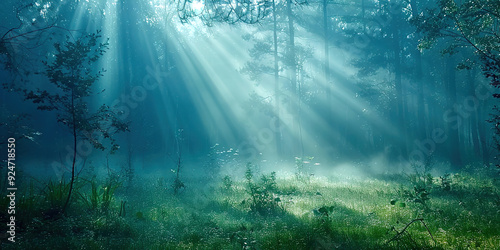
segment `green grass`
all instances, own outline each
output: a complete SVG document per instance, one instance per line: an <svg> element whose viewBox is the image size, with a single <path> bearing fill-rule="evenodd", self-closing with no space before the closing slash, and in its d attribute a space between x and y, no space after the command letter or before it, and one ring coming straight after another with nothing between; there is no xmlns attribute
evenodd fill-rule
<svg viewBox="0 0 500 250"><path fill-rule="evenodd" d="M177 196L170 187L155 179L139 179L135 182L144 184L127 189L115 188L113 197L106 206L107 213L96 213L92 211L92 202L75 199L68 214L55 220L35 216L18 230L17 243L13 244L2 242L2 249L16 248L23 249L272 249L499 249L500 243L500 196L498 180L482 174L470 174L466 172L450 176L450 188L440 187L440 179L435 177L432 184L428 186L429 198L425 205L403 196L404 191L412 190L413 186L403 175L377 179L347 179L310 176L306 182L293 175L277 176L275 186L264 194L279 199L279 205L284 209L283 213L262 214L253 212L248 181L241 176L221 177L220 182L195 186L196 181L184 178L189 187ZM97 183L78 188L83 197L97 196ZM50 201L57 203L60 193L47 193L47 189L40 188ZM64 183L51 182L49 189L64 191ZM396 234L402 231L413 219L423 219L408 226L402 235L391 241ZM126 216L120 216L120 204L126 200ZM256 181L251 185L259 185L259 176L255 176ZM101 180L101 187L107 186L105 180ZM30 211L34 209L35 204L29 204ZM259 187L259 192L264 192L264 187ZM36 194L31 186L30 193ZM18 212L22 217L21 206Z"/></svg>

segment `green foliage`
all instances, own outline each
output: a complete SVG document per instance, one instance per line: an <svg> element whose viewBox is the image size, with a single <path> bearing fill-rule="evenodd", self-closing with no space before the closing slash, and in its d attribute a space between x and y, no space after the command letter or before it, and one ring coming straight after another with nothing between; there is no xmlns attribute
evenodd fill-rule
<svg viewBox="0 0 500 250"><path fill-rule="evenodd" d="M102 71L95 73L91 70L99 58L104 54L108 47L108 42L98 44L100 31L82 37L73 42L68 38L64 44L54 43L55 51L52 62L43 62L45 66L45 74L57 90L52 93L47 90L36 89L36 91L25 89L23 91L26 100L30 100L37 105L39 110L52 111L57 111L57 121L68 127L71 132L73 144L73 163L71 169L71 178L69 188L63 210L65 212L70 203L75 179L75 165L77 154L77 141L83 139L87 141L96 149L104 150L103 138L110 141L110 153L114 153L119 147L112 135L121 132L128 131L128 124L120 120L115 112L108 105L102 105L95 113L89 110L87 102L92 93L92 86L102 75Z"/></svg>
<svg viewBox="0 0 500 250"><path fill-rule="evenodd" d="M97 183L94 177L91 182L91 195L89 199L90 201L90 209L94 210L92 211L97 211L97 210L99 206L99 193Z"/></svg>
<svg viewBox="0 0 500 250"><path fill-rule="evenodd" d="M232 1L230 5L222 1L214 1L209 4L203 5L203 8L199 8L198 6L194 6L195 2L188 0L176 0L175 3L177 7L177 14L181 21L181 22L186 23L190 22L193 18L198 17L206 26L211 26L215 23L227 23L231 24L240 23L253 24L257 23L268 16L271 13L272 1L268 0L259 0L250 2L242 0L238 0Z"/></svg>
<svg viewBox="0 0 500 250"><path fill-rule="evenodd" d="M232 189L233 187L234 182L233 181L229 175L226 175L224 176L222 182L223 180L222 186L224 190L228 191Z"/></svg>
<svg viewBox="0 0 500 250"><path fill-rule="evenodd" d="M23 90L26 100L30 100L37 105L39 110L53 111L57 111L57 121L65 125L76 132L78 137L89 141L96 148L104 151L105 147L101 138L109 139L111 143L111 152L117 151L118 146L113 138L113 134L128 130L128 124L118 119L117 115L108 105L103 105L93 114L89 109L85 98L92 96L93 92L92 87L101 77L104 70L94 73L90 70L101 56L104 54L108 47L108 42L102 43L97 43L101 36L99 31L96 33L90 34L79 39L73 42L68 40L65 44L54 43L55 50L54 59L51 63L44 62L46 69L45 74L51 82L58 88L59 92L51 93L47 90Z"/></svg>
<svg viewBox="0 0 500 250"><path fill-rule="evenodd" d="M400 191L400 195L404 198L409 202L418 203L423 205L424 209L428 209L428 202L430 198L430 191L432 187L432 176L429 174L425 176L411 175L410 174L409 179L411 183L411 188L408 189L404 188Z"/></svg>
<svg viewBox="0 0 500 250"><path fill-rule="evenodd" d="M136 212L135 217L136 219L141 220L145 220L144 214L143 213L139 211L140 212Z"/></svg>
<svg viewBox="0 0 500 250"><path fill-rule="evenodd" d="M182 129L178 129L175 135L175 138L177 150L176 155L177 153L177 159L173 160L176 162L177 168L176 170L172 170L176 175L176 176L172 185L170 186L172 187L174 191L174 195L178 194L180 190L185 189L185 184L181 181L180 176L180 172L182 165L182 143L184 140L183 134L183 130Z"/></svg>
<svg viewBox="0 0 500 250"><path fill-rule="evenodd" d="M493 108L493 114L492 112L490 119L487 121L494 125L493 129L494 133L493 142L493 146L499 153L500 151L500 109L496 104ZM500 162L498 161L500 157L496 157L496 166L500 174ZM500 63L499 65L499 76L500 74ZM500 85L497 85L497 87L500 87ZM500 96L495 96L498 97Z"/></svg>
<svg viewBox="0 0 500 250"><path fill-rule="evenodd" d="M305 157L305 159L304 159L300 157L295 157L295 168L296 170L295 175L297 179L297 180L301 181L306 182L306 183L310 181L311 174L310 173L310 162L315 158L313 157Z"/></svg>
<svg viewBox="0 0 500 250"><path fill-rule="evenodd" d="M413 17L412 23L416 26L418 31L424 35L419 46L422 49L430 48L434 44L443 40L444 48L441 53L451 55L461 52L472 52L474 56L465 56L463 62L460 62L457 68L462 69L470 69L474 65L478 65L482 70L484 76L490 80L490 84L496 88L500 88L500 31L497 26L500 21L500 2L488 0L460 1L446 0L439 0L437 8L427 10L424 15ZM495 146L500 153L500 145L499 141L500 133L499 125L500 121L499 109L495 106L494 113L489 121L494 125L495 141ZM496 93L492 95L496 98L500 98L500 94Z"/></svg>
<svg viewBox="0 0 500 250"><path fill-rule="evenodd" d="M421 48L428 48L430 44L434 43L440 38L448 38L449 45L445 48L445 53L455 53L457 48L464 47L472 47L479 55L488 56L494 55L495 51L499 51L500 46L499 43L498 29L496 29L496 24L500 16L500 6L498 1L481 0L475 1L465 1L461 3L450 0L439 0L437 9L428 9L426 13L422 16L413 17L411 22L419 29L417 30L425 35L421 42Z"/></svg>
<svg viewBox="0 0 500 250"><path fill-rule="evenodd" d="M334 206L323 206L319 208L314 210L313 211L316 216L328 217L332 214L334 210Z"/></svg>
<svg viewBox="0 0 500 250"><path fill-rule="evenodd" d="M408 202L417 203L422 205L425 211L429 211L429 206L428 202L431 198L429 196L433 187L433 177L429 172L432 167L431 157L428 157L423 165L413 165L414 173L407 175L407 179L410 184L410 188L400 188L399 193L400 197L404 199ZM405 206L404 201L397 204L404 207Z"/></svg>
<svg viewBox="0 0 500 250"><path fill-rule="evenodd" d="M429 197L430 192L429 191L426 187L422 186L413 186L413 188L411 189L403 189L401 192L401 196L405 198L406 198L407 201L421 204L425 207L423 208L428 208L428 203L427 203L430 198ZM402 205L399 205L404 207L403 203L398 203Z"/></svg>
<svg viewBox="0 0 500 250"><path fill-rule="evenodd" d="M251 233L252 229L250 228L246 228L248 227L243 224L241 224L236 232L231 233L231 234L229 238L232 243L237 243L242 249L246 249L248 248L250 249L255 248L256 244L257 243L255 239L252 235Z"/></svg>
<svg viewBox="0 0 500 250"><path fill-rule="evenodd" d="M101 216L92 221L91 222L91 228L94 233L95 237L111 237L109 238L118 237L129 238L134 236L135 233L130 224L125 220L121 217L115 216Z"/></svg>
<svg viewBox="0 0 500 250"><path fill-rule="evenodd" d="M134 180L135 176L135 172L131 162L129 162L126 164L121 165L121 174L124 178L126 182L126 185L127 189L131 188L133 185Z"/></svg>
<svg viewBox="0 0 500 250"><path fill-rule="evenodd" d="M406 203L402 201L400 201L397 199L391 199L390 202L390 204L394 206L403 208L406 207Z"/></svg>
<svg viewBox="0 0 500 250"><path fill-rule="evenodd" d="M126 215L126 201L121 201L120 204L120 208L118 216L121 217L125 217Z"/></svg>
<svg viewBox="0 0 500 250"><path fill-rule="evenodd" d="M23 211L23 216L16 217L17 220L20 226L25 226L29 224L34 218L41 215L41 208L44 204L43 203L43 197L39 195L35 187L33 179L31 180L28 188L22 192L22 196L18 198L16 206L19 211ZM5 206L6 208L9 206Z"/></svg>
<svg viewBox="0 0 500 250"><path fill-rule="evenodd" d="M396 230L395 227L390 228L396 232L395 236L386 242L386 245L390 243L399 249L416 249L429 248L427 240L421 243L417 242L408 231L410 226L413 225L417 221L421 222L427 231L435 246L436 242L432 234L426 224L422 218L418 218L413 220L407 224L405 226L401 231Z"/></svg>
<svg viewBox="0 0 500 250"><path fill-rule="evenodd" d="M108 179L108 180L102 189L102 193L100 201L101 201L101 210L105 213L107 213L109 209L110 205L113 200L115 191L122 184L117 182L110 179Z"/></svg>
<svg viewBox="0 0 500 250"><path fill-rule="evenodd" d="M102 43L97 43L101 36L99 31L96 33L90 34L79 39L74 42L68 41L62 45L58 43L54 44L56 51L54 55L54 60L52 63L44 62L46 69L45 73L51 83L52 83L62 92L52 93L46 90L23 90L26 100L30 100L37 105L39 110L43 110L50 111L55 110L57 113L57 121L76 131L79 137L87 140L96 148L104 151L105 147L101 140L94 134L98 133L104 138L110 140L111 144L111 152L115 151L119 148L112 136L116 133L128 131L128 124L118 119L117 115L108 105L102 105L95 113L91 113L85 98L92 96L93 92L92 87L101 77L104 70L94 73L90 70L101 56L104 54L108 47L108 42Z"/></svg>
<svg viewBox="0 0 500 250"><path fill-rule="evenodd" d="M317 233L322 234L330 235L332 234L334 230L333 225L333 219L334 221L333 215L335 207L336 206L329 206L325 205L323 206L313 210L313 212L315 216L315 230Z"/></svg>
<svg viewBox="0 0 500 250"><path fill-rule="evenodd" d="M251 212L263 216L275 215L283 213L285 210L283 206L282 202L280 198L277 194L276 174L277 173L273 172L269 175L262 175L259 183L254 182L253 177L252 164L247 162L247 168L245 173L245 177L247 184L247 193L252 197L242 202L244 203L249 202Z"/></svg>
<svg viewBox="0 0 500 250"><path fill-rule="evenodd" d="M254 174L254 166L250 165L243 181L232 180L233 191L229 193L216 189L201 193L196 188L188 189L182 198L164 193L160 195L148 185L137 185L137 195L128 195L127 202L130 206L130 216L119 216L118 211L111 213L119 205L120 193L114 192L109 214L81 212L89 207L85 202L75 202L66 216L60 216L54 221L53 211L46 211L46 207L41 208L44 212L42 217L35 206L34 216L21 225L23 238L15 247L21 249L46 249L56 245L66 249L75 249L81 246L91 249L124 249L132 247L138 249L333 249L496 249L500 242L498 234L500 227L499 207L495 200L499 193L497 184L489 174L478 175L478 171L449 175L451 190L447 191L437 186L439 178L435 178L432 196L432 211L422 214L421 207L410 204L403 208L396 207L401 200L393 200L394 207L388 204L388 199L397 194L394 190L402 180L352 179L344 183L337 179L314 178L307 184L298 181L293 177L281 178L268 174L263 178ZM242 198L249 197L249 182L259 186L260 191L267 189L273 190L270 194L283 193L283 186L297 186L301 191L281 195L280 199L294 201L287 204L286 213L279 216L247 216L250 199L241 205ZM84 181L85 185L77 189L90 196L92 192L91 183ZM97 193L104 192L99 184L103 183L96 182ZM145 179L143 183L152 183L155 178ZM31 196L32 191L22 190L23 194ZM2 244L2 249L9 249L14 246ZM18 211L26 212L24 204ZM34 201L46 199L33 197ZM0 199L4 205L9 201ZM423 217L414 217L420 213Z"/></svg>
<svg viewBox="0 0 500 250"><path fill-rule="evenodd" d="M255 92L249 93L249 97L247 101L245 101L245 105L243 106L248 115L259 114L263 114L267 116L272 117L274 116L273 110L274 108L272 102L273 100L269 97L264 97L260 95Z"/></svg>
<svg viewBox="0 0 500 250"><path fill-rule="evenodd" d="M222 167L227 164L237 164L237 159L238 151L232 148L226 149L217 143L211 146L205 163L203 168L210 169L210 176L207 176L211 179L214 180L220 177L219 172Z"/></svg>
<svg viewBox="0 0 500 250"><path fill-rule="evenodd" d="M181 181L179 177L177 176L174 180L173 184L172 185L173 191L174 189L174 194L178 194L180 190L185 188L185 184Z"/></svg>
<svg viewBox="0 0 500 250"><path fill-rule="evenodd" d="M439 177L440 181L440 186L442 190L446 191L450 191L451 189L451 181L450 174L448 173L444 175Z"/></svg>
<svg viewBox="0 0 500 250"><path fill-rule="evenodd" d="M262 185L264 189L268 190L270 192L275 192L277 191L276 182L276 172L273 172L269 175L262 175L261 178L261 185Z"/></svg>
<svg viewBox="0 0 500 250"><path fill-rule="evenodd" d="M46 188L43 192L45 197L45 199L48 203L51 209L58 209L62 210L63 207L70 188L70 183L69 183L63 179L59 180L61 181L55 181L51 180L47 183Z"/></svg>
<svg viewBox="0 0 500 250"><path fill-rule="evenodd" d="M246 165L245 178L247 182L248 183L252 183L253 176L253 172L252 168L254 167L252 165L249 161Z"/></svg>
<svg viewBox="0 0 500 250"><path fill-rule="evenodd" d="M99 186L96 177L89 181L90 185L90 192L88 195L79 191L79 196L88 209L94 213L99 213L108 214L110 206L114 199L116 189L120 187L121 183L116 178L108 177L103 185Z"/></svg>

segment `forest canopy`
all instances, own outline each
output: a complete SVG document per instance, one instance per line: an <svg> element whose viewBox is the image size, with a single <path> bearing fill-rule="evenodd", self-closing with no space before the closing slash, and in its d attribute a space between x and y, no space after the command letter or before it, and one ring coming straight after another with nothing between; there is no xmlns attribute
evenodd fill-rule
<svg viewBox="0 0 500 250"><path fill-rule="evenodd" d="M139 131L144 125L167 131L164 140L143 144L153 151L170 151L169 141L173 141L177 130L190 131L184 140L190 154L204 154L215 143L237 148L242 158L253 159L261 156L291 159L317 153L341 162L350 159L370 160L380 157L390 162L406 165L432 158L448 161L455 169L472 162L492 163L495 156L496 132L497 117L492 96L499 97L491 87L498 87L499 66L498 31L498 1L367 1L271 1L267 0L251 1L197 1L191 0L139 2L63 1L38 0L21 3L5 2L8 10L2 18L0 52L2 56L5 91L38 88L41 63L54 54L53 45L68 37L72 39L103 27L103 36L110 39L110 53L103 56L103 64L109 73L104 75L101 82L115 111L134 120L148 121L148 125L135 122ZM164 118L137 111L145 105L153 105ZM226 61L215 60L211 51L227 53ZM241 117L255 121L251 127L239 127ZM228 64L234 66L230 75L219 74ZM238 92L236 99L245 100L235 104L228 94ZM153 131L134 143L155 136ZM164 106L154 105L158 100L163 99ZM76 14L81 17L76 22L73 18Z"/></svg>

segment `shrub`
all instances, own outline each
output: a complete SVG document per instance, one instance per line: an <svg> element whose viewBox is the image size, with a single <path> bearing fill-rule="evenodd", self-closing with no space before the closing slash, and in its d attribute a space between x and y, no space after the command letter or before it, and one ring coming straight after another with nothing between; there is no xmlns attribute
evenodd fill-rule
<svg viewBox="0 0 500 250"><path fill-rule="evenodd" d="M228 191L232 189L233 185L233 182L230 176L229 175L225 175L223 178L222 182L222 186L224 190Z"/></svg>
<svg viewBox="0 0 500 250"><path fill-rule="evenodd" d="M257 183L253 181L253 174L251 162L247 164L247 169L245 173L245 178L247 182L247 193L252 197L242 202L246 203L246 202L250 203L250 209L252 213L258 214L263 216L274 215L279 214L285 211L280 198L276 193L277 190L276 185L276 174L277 173L273 172L269 175L262 175L260 182Z"/></svg>
<svg viewBox="0 0 500 250"><path fill-rule="evenodd" d="M423 165L413 164L414 173L407 175L407 180L409 181L411 188L402 187L398 192L402 198L409 202L417 203L422 205L425 211L429 211L429 206L428 202L430 198L430 192L433 186L433 176L429 173L432 168L431 156L426 158L426 159Z"/></svg>

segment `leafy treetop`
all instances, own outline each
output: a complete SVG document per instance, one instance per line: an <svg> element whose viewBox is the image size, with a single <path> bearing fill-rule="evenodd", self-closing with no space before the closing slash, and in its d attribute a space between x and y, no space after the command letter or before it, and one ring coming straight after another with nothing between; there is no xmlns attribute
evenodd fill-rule
<svg viewBox="0 0 500 250"><path fill-rule="evenodd" d="M23 90L26 99L38 105L38 110L57 111L57 121L67 126L81 139L87 139L95 148L105 150L102 139L108 139L111 143L111 153L119 148L112 136L114 133L128 131L128 124L120 120L112 109L107 105L103 105L94 113L90 112L86 99L92 95L92 85L98 81L104 70L101 70L96 73L93 72L94 64L105 52L108 47L108 41L101 43L97 42L101 36L99 32L87 35L73 42L69 41L63 44L57 43L54 46L56 51L53 62L43 62L46 68L45 73L51 83L53 83L57 88L56 94L45 90L37 89L36 91L30 90Z"/></svg>
<svg viewBox="0 0 500 250"><path fill-rule="evenodd" d="M500 1L492 0L484 0L462 1L459 3L453 0L440 0L436 9L428 9L425 14L419 16L413 17L412 22L424 36L419 46L421 50L431 47L439 39L448 39L448 44L443 51L444 54L456 54L460 49L469 48L475 52L483 70L484 75L491 80L491 85L495 87L500 87L500 32L499 28L500 24ZM460 64L458 68L470 68L473 61L469 60ZM497 93L495 97L500 97Z"/></svg>

